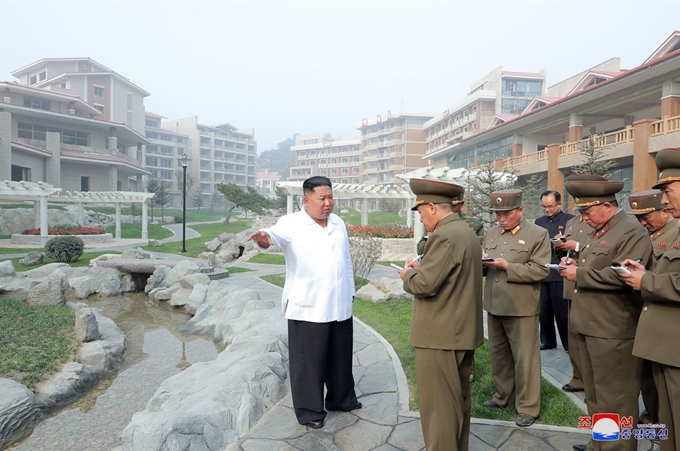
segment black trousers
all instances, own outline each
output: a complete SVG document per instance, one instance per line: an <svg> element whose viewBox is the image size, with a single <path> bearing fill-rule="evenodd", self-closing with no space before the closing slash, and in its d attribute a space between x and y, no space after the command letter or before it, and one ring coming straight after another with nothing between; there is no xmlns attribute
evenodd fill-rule
<svg viewBox="0 0 680 451"><path fill-rule="evenodd" d="M563 347L567 352L569 348L568 341L568 301L563 298L563 281L557 281L555 282L541 282L540 307L539 321L540 327L540 338L541 342L545 347L550 348L556 347L555 321L557 323L557 327Z"/></svg>
<svg viewBox="0 0 680 451"><path fill-rule="evenodd" d="M294 320L288 320L289 361L291 390L294 410L299 423L304 424L314 420L324 420L327 410L350 411L357 405L352 368L353 342L353 317L346 320L324 323L317 323ZM324 408L324 385L326 386L325 409Z"/></svg>

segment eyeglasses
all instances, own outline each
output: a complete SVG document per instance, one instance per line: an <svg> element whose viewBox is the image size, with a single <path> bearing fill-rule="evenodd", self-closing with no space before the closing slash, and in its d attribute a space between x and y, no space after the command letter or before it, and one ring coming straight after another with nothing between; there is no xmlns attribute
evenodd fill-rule
<svg viewBox="0 0 680 451"><path fill-rule="evenodd" d="M555 208L561 204L561 202L559 203L554 204L556 205L541 205L541 208L545 210L550 209L551 209Z"/></svg>

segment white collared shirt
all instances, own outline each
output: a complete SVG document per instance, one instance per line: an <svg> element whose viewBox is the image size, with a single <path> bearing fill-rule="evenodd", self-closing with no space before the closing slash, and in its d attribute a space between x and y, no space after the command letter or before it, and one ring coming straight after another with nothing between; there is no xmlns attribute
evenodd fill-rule
<svg viewBox="0 0 680 451"><path fill-rule="evenodd" d="M261 229L270 236L275 245L283 249L286 265L286 279L282 296L282 310L287 319L299 320L318 323L347 320L352 316L352 301L355 294L354 278L347 231L344 221L338 215L330 214L325 228L317 223L304 210L281 217L272 228Z"/></svg>

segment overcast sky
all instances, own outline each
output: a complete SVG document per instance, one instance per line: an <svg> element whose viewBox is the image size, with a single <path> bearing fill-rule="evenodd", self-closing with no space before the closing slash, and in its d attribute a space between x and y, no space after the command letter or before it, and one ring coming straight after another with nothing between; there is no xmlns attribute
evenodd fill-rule
<svg viewBox="0 0 680 451"><path fill-rule="evenodd" d="M680 24L680 0L497 0L414 0L216 1L194 0L189 1L111 0L64 1L0 0L0 80L15 81L10 72L42 58L89 57L130 79L152 95L144 100L147 110L172 119L197 115L201 123L211 125L228 122L242 129L254 128L260 153L296 133L327 132L347 139L360 136L356 126L364 119L388 112L440 112L461 102L473 83L499 65L506 71L547 71L549 86L612 57L621 57L623 69L639 66Z"/></svg>

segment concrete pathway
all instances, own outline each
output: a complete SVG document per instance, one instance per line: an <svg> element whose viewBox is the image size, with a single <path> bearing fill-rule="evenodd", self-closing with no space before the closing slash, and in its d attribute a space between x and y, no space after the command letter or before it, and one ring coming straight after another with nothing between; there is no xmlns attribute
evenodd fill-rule
<svg viewBox="0 0 680 451"><path fill-rule="evenodd" d="M419 451L424 449L419 413L408 411L408 386L400 362L390 344L369 326L355 318L354 333L354 373L358 396L364 408L349 413L341 412L330 412L326 418L324 428L316 430L297 424L289 395L266 413L248 433L225 449L229 451L307 451L330 450L355 451L377 450L382 451ZM574 428L534 425L528 428L519 428L512 422L472 419L470 446L470 451L511 450L515 451L536 450L570 450L572 445L586 443L590 434ZM262 292L262 296L271 296L274 292L280 295L280 289L259 279L262 274L279 274L284 271L282 266L244 263L237 266L258 270L253 272L239 273L230 276L229 281L238 286L247 286ZM388 267L376 266L368 278L387 276L394 277L394 270ZM556 357L547 362L548 366L561 358Z"/></svg>

